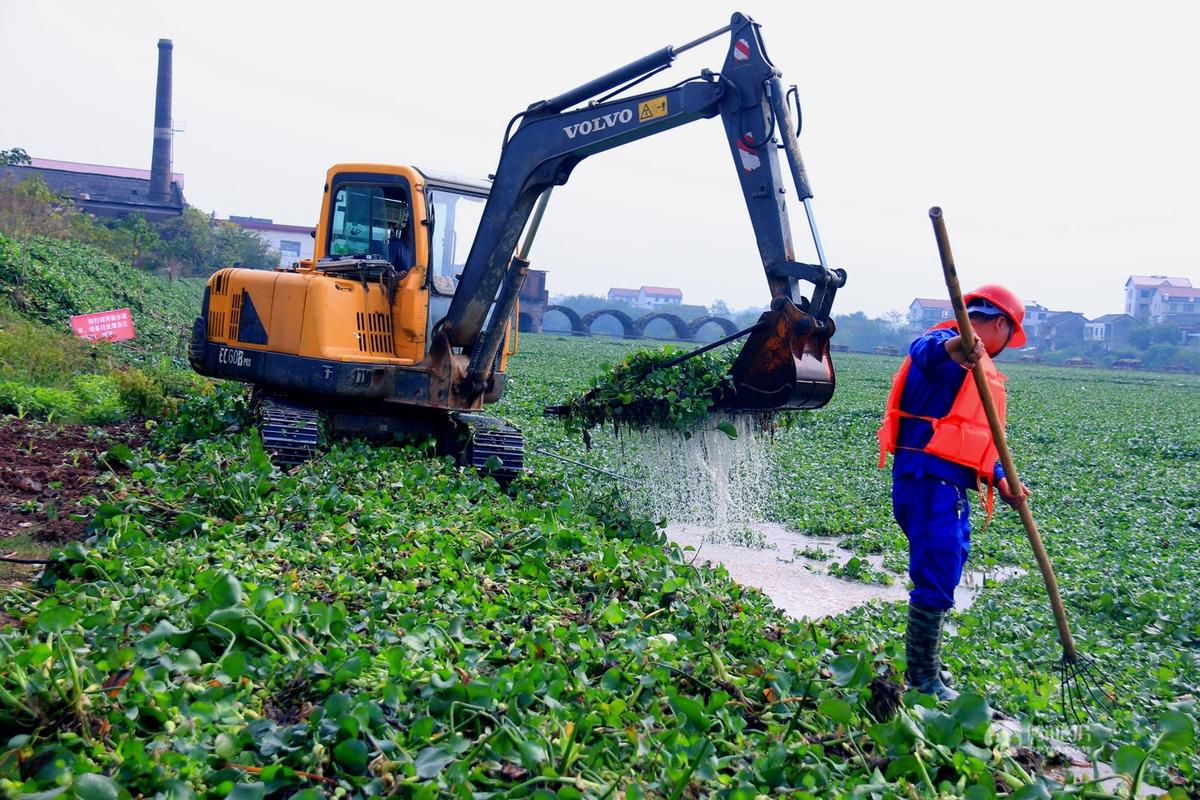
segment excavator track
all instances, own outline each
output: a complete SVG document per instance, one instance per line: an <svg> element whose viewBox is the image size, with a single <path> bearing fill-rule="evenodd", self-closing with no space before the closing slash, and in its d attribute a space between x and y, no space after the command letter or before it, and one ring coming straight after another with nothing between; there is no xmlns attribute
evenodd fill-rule
<svg viewBox="0 0 1200 800"><path fill-rule="evenodd" d="M501 420L481 414L460 414L455 418L465 426L467 439L462 458L464 465L472 466L483 474L492 476L501 481L510 481L523 474L524 438L518 429Z"/></svg>
<svg viewBox="0 0 1200 800"><path fill-rule="evenodd" d="M272 398L262 398L259 403L260 430L264 447L276 465L282 467L296 466L309 459L319 447L321 418L319 412L309 407Z"/></svg>
<svg viewBox="0 0 1200 800"><path fill-rule="evenodd" d="M510 481L523 474L524 438L518 429L502 420L481 414L460 414L452 415L459 433L442 442L448 452L456 452L460 464L471 467L500 481ZM264 396L258 399L259 424L264 448L277 466L286 468L302 464L320 449L322 416L317 410L289 399ZM456 438L459 445L452 444Z"/></svg>

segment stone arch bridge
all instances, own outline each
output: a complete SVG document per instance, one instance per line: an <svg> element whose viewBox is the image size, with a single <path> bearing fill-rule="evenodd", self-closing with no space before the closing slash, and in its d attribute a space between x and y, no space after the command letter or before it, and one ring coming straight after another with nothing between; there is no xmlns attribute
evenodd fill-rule
<svg viewBox="0 0 1200 800"><path fill-rule="evenodd" d="M649 313L635 319L624 311L617 309L600 309L581 315L573 309L562 305L546 305L542 316L555 312L562 314L570 324L570 334L577 336L593 336L592 324L604 317L611 317L621 326L623 338L631 339L646 337L645 330L651 323L661 319L667 322L678 341L693 341L701 329L708 325L716 325L725 336L737 332L735 323L724 317L707 315L698 317L689 322L674 314L658 311Z"/></svg>

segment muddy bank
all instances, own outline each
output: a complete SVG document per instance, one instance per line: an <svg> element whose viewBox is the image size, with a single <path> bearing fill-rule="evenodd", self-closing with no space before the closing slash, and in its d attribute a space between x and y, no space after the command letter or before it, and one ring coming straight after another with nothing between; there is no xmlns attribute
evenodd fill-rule
<svg viewBox="0 0 1200 800"><path fill-rule="evenodd" d="M86 526L71 516L91 511L80 501L98 491L96 479L109 471L97 458L119 442L136 448L146 439L146 430L141 422L125 422L102 426L60 425L10 417L0 420L0 552L4 549L4 538L25 534L38 541L55 543L81 538Z"/></svg>

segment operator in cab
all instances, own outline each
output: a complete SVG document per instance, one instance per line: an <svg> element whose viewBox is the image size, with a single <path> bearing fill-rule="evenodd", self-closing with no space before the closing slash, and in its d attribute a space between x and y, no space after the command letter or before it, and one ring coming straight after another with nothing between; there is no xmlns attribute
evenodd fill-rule
<svg viewBox="0 0 1200 800"><path fill-rule="evenodd" d="M967 492L976 488L984 498L988 519L992 513L994 487L1007 504L1014 506L1030 492L1025 486L1008 487L976 383L970 373L975 364L982 363L1002 424L1005 416L1005 377L991 360L1007 348L1025 345L1024 304L1009 289L992 283L966 295L964 299L975 336L975 347L968 353L955 319L937 324L915 340L893 382L879 434L881 468L885 466L887 453L893 453L893 515L908 539L910 591L905 645L908 686L945 702L957 697L948 672L942 669L941 652L944 625L970 551L970 509Z"/></svg>
<svg viewBox="0 0 1200 800"><path fill-rule="evenodd" d="M397 271L402 276L407 273L412 264L406 264L404 235L409 216L409 208L407 203L400 201L388 205L387 230L387 236L385 258Z"/></svg>

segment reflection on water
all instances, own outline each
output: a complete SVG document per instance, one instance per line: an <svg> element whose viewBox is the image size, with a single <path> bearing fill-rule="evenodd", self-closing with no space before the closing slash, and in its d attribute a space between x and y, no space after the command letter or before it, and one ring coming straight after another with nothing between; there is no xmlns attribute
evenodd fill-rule
<svg viewBox="0 0 1200 800"><path fill-rule="evenodd" d="M695 551L685 551L685 559L724 565L735 581L762 590L784 614L797 618L817 618L841 613L874 599L890 602L907 601L906 577L898 575L892 587L840 579L827 574L828 564L835 562L843 563L855 555L825 537L805 536L775 523L755 523L747 526L751 533L749 547L743 536L732 540L701 525L672 523L664 530L669 540L685 548L692 547ZM970 607L983 585L985 572L972 571L966 574L956 593L956 609L960 611ZM1013 566L988 571L985 576L991 580L1004 580L1024 574L1024 570ZM881 570L882 556L865 556L873 569ZM816 555L818 549L829 555L824 559L808 557L802 554Z"/></svg>

